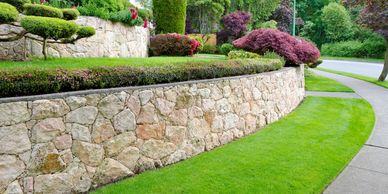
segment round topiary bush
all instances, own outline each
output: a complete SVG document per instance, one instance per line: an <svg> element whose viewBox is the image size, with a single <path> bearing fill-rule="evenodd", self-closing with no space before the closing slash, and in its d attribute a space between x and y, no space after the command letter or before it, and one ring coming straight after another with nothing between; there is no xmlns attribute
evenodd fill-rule
<svg viewBox="0 0 388 194"><path fill-rule="evenodd" d="M26 15L37 16L47 17L58 18L63 18L63 13L61 9L56 8L49 6L37 4L25 4L23 13Z"/></svg>
<svg viewBox="0 0 388 194"><path fill-rule="evenodd" d="M63 17L63 19L68 20L75 20L80 16L80 12L76 9L62 9Z"/></svg>
<svg viewBox="0 0 388 194"><path fill-rule="evenodd" d="M187 0L153 0L153 9L154 17L156 24L156 31L158 34L165 33L175 33L184 34L185 32L186 14Z"/></svg>
<svg viewBox="0 0 388 194"><path fill-rule="evenodd" d="M0 3L0 11L1 9L0 16L0 24L4 24L9 23L16 21L19 15L19 13L15 7L7 3Z"/></svg>
<svg viewBox="0 0 388 194"><path fill-rule="evenodd" d="M187 36L181 35L176 33L172 33L170 34L161 34L151 38L150 43L150 49L151 55L156 56L189 56L193 55L198 52L198 49L200 45L200 43L196 40Z"/></svg>
<svg viewBox="0 0 388 194"><path fill-rule="evenodd" d="M0 2L8 3L8 4L12 5L17 8L18 11L21 12L24 10L24 4L27 4L32 2L29 0L0 0Z"/></svg>
<svg viewBox="0 0 388 194"><path fill-rule="evenodd" d="M230 51L237 49L233 46L233 45L229 43L224 43L226 44L222 44L222 46L220 48L221 54L226 55L228 55Z"/></svg>
<svg viewBox="0 0 388 194"><path fill-rule="evenodd" d="M56 40L60 39L69 38L76 34L80 27L76 24L62 19L55 18L51 18L36 16L26 16L21 20L21 24L24 29L28 32L39 36L45 39L52 39Z"/></svg>
<svg viewBox="0 0 388 194"><path fill-rule="evenodd" d="M238 48L257 53L262 55L269 51L271 52L275 52L281 56L286 60L286 65L298 65L303 63L307 64L314 63L320 58L320 53L318 49L312 44L302 39L293 37L287 33L282 32L278 30L272 29L260 29L254 31L247 35L241 38L234 41L233 45Z"/></svg>
<svg viewBox="0 0 388 194"><path fill-rule="evenodd" d="M77 37L78 39L83 38L89 37L93 36L96 32L94 28L92 27L87 26L85 27L78 28L80 29L77 32Z"/></svg>

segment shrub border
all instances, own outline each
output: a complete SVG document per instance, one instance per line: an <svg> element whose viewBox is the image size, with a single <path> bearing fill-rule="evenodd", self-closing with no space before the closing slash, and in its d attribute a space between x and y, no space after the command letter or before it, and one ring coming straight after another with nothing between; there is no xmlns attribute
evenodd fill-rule
<svg viewBox="0 0 388 194"><path fill-rule="evenodd" d="M95 94L108 93L106 94L116 93L122 91L141 89L146 89L166 87L171 87L179 85L187 85L199 83L208 83L226 80L233 80L237 79L254 77L258 75L269 75L274 74L299 67L281 67L281 68L263 72L259 73L241 75L231 76L227 76L219 78L201 79L196 80L182 81L170 83L164 83L148 85L136 86L117 87L113 88L98 89L94 89L75 91L57 93L34 95L29 96L9 97L0 97L0 103L7 103L21 101L31 101L43 99L49 99L64 98L72 96L82 96L86 95Z"/></svg>

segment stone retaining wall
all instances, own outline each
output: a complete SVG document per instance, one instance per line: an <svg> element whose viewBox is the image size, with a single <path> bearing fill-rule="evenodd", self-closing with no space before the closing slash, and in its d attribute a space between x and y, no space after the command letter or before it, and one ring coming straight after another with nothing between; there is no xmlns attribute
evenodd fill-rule
<svg viewBox="0 0 388 194"><path fill-rule="evenodd" d="M82 39L73 44L49 44L48 49L48 53L50 56L61 57L141 57L148 57L148 46L150 35L148 29L141 27L129 27L119 23L114 23L94 17L81 16L74 22L80 25L87 26L93 26L96 30L96 34L90 38ZM42 43L40 42L29 39L20 39L22 40L11 42L4 42L0 43L0 59L22 60L27 56L42 56ZM7 25L5 25L0 28L0 33L8 33L10 28L18 32L17 28Z"/></svg>
<svg viewBox="0 0 388 194"><path fill-rule="evenodd" d="M11 193L79 193L144 171L161 167L189 158L257 131L270 123L275 122L295 109L304 98L304 82L303 67L298 68L285 68L278 71L246 76L141 87L120 88L111 90L91 91L22 98L0 99L0 192Z"/></svg>

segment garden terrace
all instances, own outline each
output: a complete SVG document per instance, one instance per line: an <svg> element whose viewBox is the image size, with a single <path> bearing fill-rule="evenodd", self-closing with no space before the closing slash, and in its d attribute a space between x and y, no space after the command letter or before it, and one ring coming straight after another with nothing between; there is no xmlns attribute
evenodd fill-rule
<svg viewBox="0 0 388 194"><path fill-rule="evenodd" d="M83 90L146 85L158 84L193 80L208 79L260 73L282 69L284 64L280 61L275 59L243 59L231 60L194 58L166 57L159 58L137 59L57 59L46 61L18 62L5 62L0 64L0 97L23 96Z"/></svg>

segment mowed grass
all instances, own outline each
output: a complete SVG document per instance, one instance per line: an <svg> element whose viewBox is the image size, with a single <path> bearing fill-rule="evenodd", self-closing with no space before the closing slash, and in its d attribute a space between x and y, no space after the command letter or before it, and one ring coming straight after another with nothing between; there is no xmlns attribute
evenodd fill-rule
<svg viewBox="0 0 388 194"><path fill-rule="evenodd" d="M354 92L352 89L334 80L321 76L317 75L314 73L306 69L305 74L305 78L306 90L309 91L329 92Z"/></svg>
<svg viewBox="0 0 388 194"><path fill-rule="evenodd" d="M346 72L333 70L322 68L316 68L319 70L324 71L341 75L351 77L357 79L358 79L372 83L385 88L388 88L388 80L384 81L378 81L378 79L376 78L360 75Z"/></svg>
<svg viewBox="0 0 388 194"><path fill-rule="evenodd" d="M225 60L225 58L217 57L176 57L151 57L149 58L53 58L46 60L36 58L30 61L0 61L0 71L17 71L21 70L26 71L40 69L58 69L58 68L70 70L84 69L96 67L115 67L120 66L143 67L156 67L166 65L175 65L187 62L215 61L220 60Z"/></svg>
<svg viewBox="0 0 388 194"><path fill-rule="evenodd" d="M366 101L358 99L347 99L316 97L307 97L301 106L285 118L269 126L257 133L180 163L157 170L146 172L140 175L101 188L94 192L103 194L144 193L232 193L321 193L330 182L334 180L341 171L359 150L368 137L374 125L374 114L371 107Z"/></svg>

